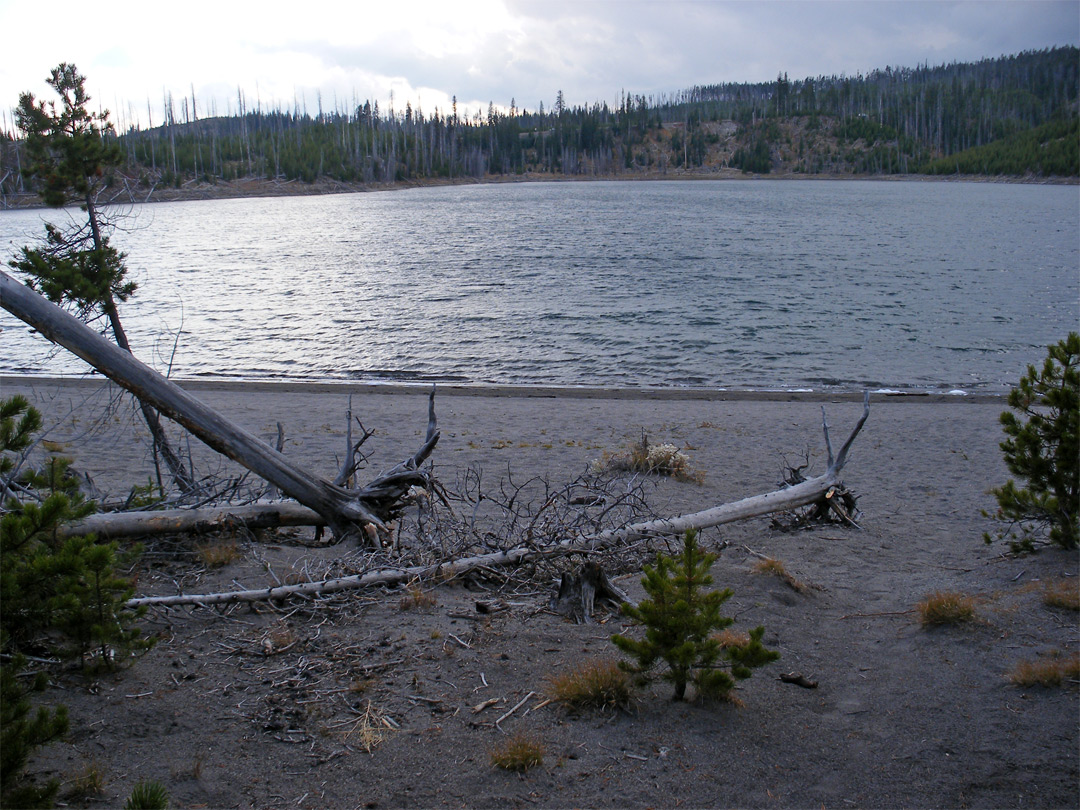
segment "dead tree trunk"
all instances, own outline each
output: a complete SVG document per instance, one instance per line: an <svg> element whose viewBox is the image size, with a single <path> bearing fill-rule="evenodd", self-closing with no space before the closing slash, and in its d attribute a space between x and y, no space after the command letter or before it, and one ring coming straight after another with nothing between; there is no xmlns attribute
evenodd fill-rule
<svg viewBox="0 0 1080 810"><path fill-rule="evenodd" d="M93 533L101 537L112 539L160 534L201 533L224 530L233 527L256 529L298 526L325 526L325 520L319 513L301 504L289 501L200 508L95 513L83 519L57 527L57 536L63 538Z"/></svg>
<svg viewBox="0 0 1080 810"><path fill-rule="evenodd" d="M541 559L585 552L597 552L645 537L680 534L689 529L702 529L785 510L793 509L818 501L839 483L839 475L846 462L848 451L869 415L869 392L864 396L864 411L839 453L834 457L823 405L823 430L828 453L828 468L824 474L796 485L691 514L632 524L594 535L567 538L541 546L519 547L436 564L381 569L342 578L244 591L135 598L127 602L128 607L198 604L203 605L285 599L294 596L311 596L376 586L393 586L417 580L439 579L445 580L484 568L520 565Z"/></svg>
<svg viewBox="0 0 1080 810"><path fill-rule="evenodd" d="M151 435L155 451L160 454L169 470L174 482L183 494L191 492L195 485L190 473L172 447L162 427L157 413L146 402L139 400L140 409ZM120 319L119 312L111 292L106 292L103 307L118 346L132 354L127 336ZM101 232L98 213L95 203L95 193L87 188L84 203L95 249L100 257L106 244Z"/></svg>
<svg viewBox="0 0 1080 810"><path fill-rule="evenodd" d="M318 513L339 538L349 535L359 526L371 524L384 529L384 521L393 514L397 500L412 486L428 483L419 468L433 450L439 438L434 409L434 388L429 401L429 422L426 440L418 452L395 469L358 490L347 490L305 470L261 440L236 425L163 376L7 274L0 271L0 305L54 343L74 353L110 379L191 432L204 443L278 487L284 493Z"/></svg>

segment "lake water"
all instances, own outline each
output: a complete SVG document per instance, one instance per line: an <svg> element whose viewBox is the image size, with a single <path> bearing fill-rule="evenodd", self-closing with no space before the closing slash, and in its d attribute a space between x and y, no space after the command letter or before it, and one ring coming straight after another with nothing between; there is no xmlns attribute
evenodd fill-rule
<svg viewBox="0 0 1080 810"><path fill-rule="evenodd" d="M1056 186L927 182L751 181L719 182L595 182L476 185L312 197L165 203L134 207L128 230L114 237L141 289L121 312L138 356L177 377L319 380L440 380L476 383L838 390L876 388L1002 392L1080 321L1080 188ZM0 372L81 373L85 364L49 346L6 312L0 312ZM64 218L63 211L0 211L0 250L5 260L42 232L42 218Z"/></svg>

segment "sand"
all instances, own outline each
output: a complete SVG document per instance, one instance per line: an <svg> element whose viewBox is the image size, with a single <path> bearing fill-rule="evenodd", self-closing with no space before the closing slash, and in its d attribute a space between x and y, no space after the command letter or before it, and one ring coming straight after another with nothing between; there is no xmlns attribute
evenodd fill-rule
<svg viewBox="0 0 1080 810"><path fill-rule="evenodd" d="M65 799L72 806L120 806L137 780L156 779L167 785L174 807L1076 807L1080 802L1077 688L1016 687L1005 677L1019 662L1078 652L1078 614L1043 604L1045 586L1063 581L1076 589L1077 555L1054 550L1016 559L982 541L994 503L987 490L1008 477L1000 454L999 397L877 397L853 449L843 479L859 499L861 530L832 526L792 533L776 532L765 517L703 533L703 543L721 553L712 571L717 585L735 590L725 609L741 629L765 625L765 642L783 657L739 685L742 706L671 702L666 684L643 692L629 711L575 714L543 699L551 676L615 654L609 635L628 627L622 616L606 613L596 625L575 625L548 611L552 572L432 586L433 604L402 610L400 591L355 593L332 601L216 611L199 608L147 614L147 630L160 638L154 649L118 674L91 678L64 672L42 699L70 707L71 737L40 752L31 770L72 784L89 769L104 777L100 796ZM781 479L783 464L808 452L815 472L823 470L822 404L838 444L862 412L856 396L447 387L436 398L442 437L434 456L436 475L451 488L469 468L481 470L484 488L537 477L559 486L642 435L683 446L702 482L656 481L650 500L656 512L674 514L768 491ZM385 469L414 451L426 427L426 389L392 386L191 383L195 395L269 442L283 423L287 455L332 478L343 450L346 398L373 436L370 470ZM99 420L110 387L100 382L2 379L2 395L27 391L53 427L48 433L110 499L152 474L147 445L128 405ZM305 549L301 531L241 541L239 558L218 570L202 567L188 546L147 560L139 572L139 595L262 586L297 572L346 569L363 561L356 548ZM913 609L922 598L945 589L977 599L976 622L926 630ZM490 749L515 731L529 731L545 748L544 764L519 775L492 767ZM640 598L640 554L605 560L630 595ZM800 592L753 569L761 554L776 558L808 588ZM478 614L476 600L506 599L509 610ZM794 671L819 685L807 690L778 678ZM203 467L219 463L194 444L192 454ZM496 728L493 722L532 692L536 693ZM382 729L365 733L365 715Z"/></svg>

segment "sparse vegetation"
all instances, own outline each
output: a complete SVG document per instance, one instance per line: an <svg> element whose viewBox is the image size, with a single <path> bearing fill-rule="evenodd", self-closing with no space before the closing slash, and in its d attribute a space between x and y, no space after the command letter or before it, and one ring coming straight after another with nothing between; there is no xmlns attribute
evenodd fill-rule
<svg viewBox="0 0 1080 810"><path fill-rule="evenodd" d="M921 622L925 626L957 625L972 621L976 618L975 601L973 597L960 593L943 591L932 594L917 604L916 609Z"/></svg>
<svg viewBox="0 0 1080 810"><path fill-rule="evenodd" d="M1023 687L1034 686L1054 687L1069 683L1074 684L1080 682L1080 654L1076 653L1066 658L1058 656L1045 657L1034 661L1025 661L1018 664L1008 675L1008 680L1015 685Z"/></svg>
<svg viewBox="0 0 1080 810"><path fill-rule="evenodd" d="M778 559L766 557L756 563L753 570L758 573L774 575L783 581L784 583L797 592L802 593L808 591L808 586L804 583L796 578L787 571L782 561Z"/></svg>
<svg viewBox="0 0 1080 810"><path fill-rule="evenodd" d="M84 801L99 796L103 793L105 785L105 776L99 764L95 760L86 763L68 784L67 789L64 794L67 799L77 801Z"/></svg>
<svg viewBox="0 0 1080 810"><path fill-rule="evenodd" d="M124 810L167 810L169 798L166 788L158 781L140 781L133 789L124 806Z"/></svg>
<svg viewBox="0 0 1080 810"><path fill-rule="evenodd" d="M490 754L491 763L496 767L506 770L523 772L531 768L542 764L545 751L542 741L534 734L526 731L522 731L511 735L494 748Z"/></svg>
<svg viewBox="0 0 1080 810"><path fill-rule="evenodd" d="M437 604L437 597L430 591L424 591L418 582L414 581L409 584L406 588L406 592L399 601L399 608L403 611L414 609L433 607Z"/></svg>
<svg viewBox="0 0 1080 810"><path fill-rule="evenodd" d="M1043 600L1046 605L1080 612L1080 586L1075 580L1061 579L1046 585L1043 596Z"/></svg>
<svg viewBox="0 0 1080 810"><path fill-rule="evenodd" d="M284 621L280 621L263 635L261 643L263 654L268 656L280 653L292 648L298 642L299 638L295 630Z"/></svg>
<svg viewBox="0 0 1080 810"><path fill-rule="evenodd" d="M629 704L633 694L631 681L626 671L619 666L617 661L604 659L586 663L569 671L550 678L550 694L552 698L573 709L591 708L606 709L622 708Z"/></svg>
<svg viewBox="0 0 1080 810"><path fill-rule="evenodd" d="M1067 338L1050 347L1041 371L1032 364L1008 397L1008 405L1018 413L1004 411L999 418L1008 437L1001 445L1008 471L1027 482L1021 487L1012 479L993 491L999 506L996 516L1010 525L998 536L1009 539L1014 551L1032 551L1044 534L1052 545L1074 550L1080 543L1078 512L1080 508L1080 333L1072 332ZM985 541L992 542L988 533Z"/></svg>
<svg viewBox="0 0 1080 810"><path fill-rule="evenodd" d="M710 636L723 648L739 648L747 646L752 642L749 633L730 628L726 628Z"/></svg>
<svg viewBox="0 0 1080 810"><path fill-rule="evenodd" d="M630 445L626 450L612 454L605 452L600 459L593 462L592 469L594 473L611 472L628 472L666 476L685 481L701 481L704 474L691 468L689 456L674 444L652 444L643 429L640 441Z"/></svg>
<svg viewBox="0 0 1080 810"><path fill-rule="evenodd" d="M223 567L237 560L240 556L240 551L235 538L226 538L200 543L195 550L199 561L205 566L212 569Z"/></svg>
<svg viewBox="0 0 1080 810"><path fill-rule="evenodd" d="M720 607L732 594L732 590L702 591L713 582L709 570L717 556L699 550L696 531L687 530L682 553L675 559L659 553L655 566L646 566L642 584L649 596L636 607L624 603L622 612L646 627L645 638L639 641L617 633L612 640L618 648L635 660L631 663L620 662L624 669L636 675L640 683L652 680L654 668L663 661L668 667L660 676L674 685L674 700L684 700L687 684L692 682L700 696L712 699L722 698L734 688L736 679L750 678L753 669L780 658L778 652L767 650L761 643L765 628L759 627L749 633L748 645L723 647L711 634L730 626L734 620L720 615Z"/></svg>
<svg viewBox="0 0 1080 810"><path fill-rule="evenodd" d="M56 781L37 786L23 779L22 771L32 750L61 736L69 727L65 710L40 707L32 714L29 695L46 687L47 673L41 670L32 678L25 674L27 653L80 660L85 670L110 669L150 645L132 624L138 614L123 608L132 590L129 582L116 574L121 557L117 543L99 543L93 535L62 538L57 531L61 525L92 513L95 507L83 497L68 460L51 455L40 469L27 468L26 461L41 425L40 414L19 396L0 401L0 593L0 650L3 654L0 678L0 805L27 807L51 804L58 788Z"/></svg>
<svg viewBox="0 0 1080 810"><path fill-rule="evenodd" d="M343 740L349 743L357 743L367 754L371 754L386 738L395 728L386 717L372 706L371 701L367 701L364 711L358 718L347 720L345 726L337 728Z"/></svg>

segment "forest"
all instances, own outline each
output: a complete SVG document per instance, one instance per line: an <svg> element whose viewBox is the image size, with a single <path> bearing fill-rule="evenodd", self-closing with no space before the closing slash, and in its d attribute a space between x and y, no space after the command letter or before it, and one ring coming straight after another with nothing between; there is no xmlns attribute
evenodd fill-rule
<svg viewBox="0 0 1080 810"><path fill-rule="evenodd" d="M968 63L875 70L865 75L790 79L782 72L774 82L704 85L657 97L621 92L618 102L571 106L559 90L552 108L532 110L489 103L487 110L460 111L455 98L450 110L384 109L369 100L348 109L310 111L297 100L291 108L269 108L238 91L234 115L206 117L198 99L165 97L165 121L150 127L108 131L126 156L117 181L142 189L249 179L372 184L528 176L642 177L728 174L841 175L939 174L1068 177L1080 176L1080 49L1060 47ZM35 191L23 174L23 140L7 132L0 137L0 202Z"/></svg>

